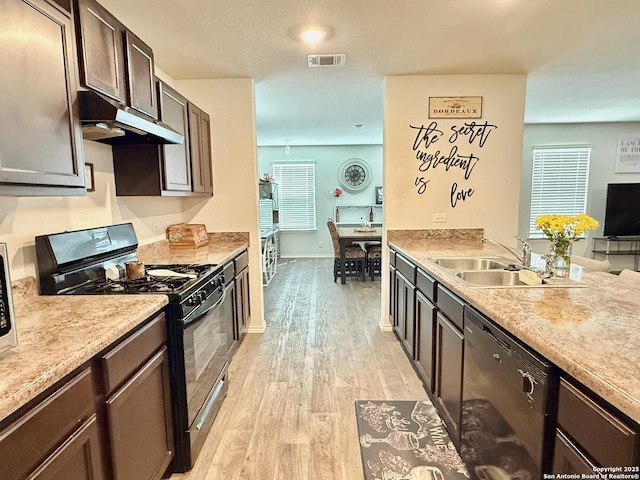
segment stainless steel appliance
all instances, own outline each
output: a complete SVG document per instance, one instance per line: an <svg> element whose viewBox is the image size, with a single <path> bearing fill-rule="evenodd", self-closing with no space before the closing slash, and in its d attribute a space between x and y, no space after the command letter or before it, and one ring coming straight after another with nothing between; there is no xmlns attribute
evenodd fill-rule
<svg viewBox="0 0 640 480"><path fill-rule="evenodd" d="M474 309L465 306L465 338L461 441L460 453L474 479L486 480L507 478L518 480L536 480L542 477L542 473L550 471L553 431L552 420L552 400L557 393L558 379L556 370L549 362L530 350Z"/></svg>
<svg viewBox="0 0 640 480"><path fill-rule="evenodd" d="M9 272L9 262L6 245L5 243L0 243L0 352L17 345L17 337L13 307L11 289L11 282Z"/></svg>
<svg viewBox="0 0 640 480"><path fill-rule="evenodd" d="M83 295L148 294L166 294L169 298L167 317L167 330L171 378L172 405L176 453L170 469L174 472L184 472L191 468L226 394L228 383L227 369L228 359L227 353L233 340L232 295L225 295L223 268L215 264L181 265L145 265L147 275L133 280L124 277L124 264L137 261L137 239L131 223L37 236L36 247L40 293L47 295L79 294Z"/></svg>

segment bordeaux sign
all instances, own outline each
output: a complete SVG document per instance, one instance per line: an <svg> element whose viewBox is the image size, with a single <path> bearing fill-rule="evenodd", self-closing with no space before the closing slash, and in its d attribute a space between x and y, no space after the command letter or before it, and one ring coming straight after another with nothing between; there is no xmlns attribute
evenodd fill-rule
<svg viewBox="0 0 640 480"><path fill-rule="evenodd" d="M435 119L462 118L482 118L482 97L465 96L467 97L429 97L429 118Z"/></svg>

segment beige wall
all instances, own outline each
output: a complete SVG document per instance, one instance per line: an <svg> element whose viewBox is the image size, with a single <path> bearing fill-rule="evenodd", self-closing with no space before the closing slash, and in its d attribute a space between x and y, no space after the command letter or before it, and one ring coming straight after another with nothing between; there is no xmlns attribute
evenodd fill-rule
<svg viewBox="0 0 640 480"><path fill-rule="evenodd" d="M0 198L0 241L8 243L12 280L35 275L35 250L34 237L38 235L132 221L140 243L149 243L164 238L163 232L153 232L153 224L159 222L162 226L183 221L183 209L181 201L175 198L138 198L116 197L111 151L111 147L95 142L83 141L85 162L94 164L95 192L88 192L87 197L12 197L4 196Z"/></svg>
<svg viewBox="0 0 640 480"><path fill-rule="evenodd" d="M384 223L386 229L473 228L485 228L485 235L509 245L515 245L514 235L517 234L526 75L436 75L432 76L393 76L385 78L384 147ZM453 96L481 96L483 102L482 119L430 119L428 113L429 97L448 97ZM453 147L457 148L458 154L477 157L473 170L465 175L465 169L452 167L447 171L443 164L420 171L421 162L415 159L418 150L423 153L448 155ZM453 127L463 126L467 123L495 125L480 145L481 136L461 135L450 141ZM409 126L429 126L434 121L441 134L429 134L429 139L438 139L426 147L424 140L414 147L419 130ZM452 206L451 189L457 184L456 192L472 190L472 194ZM446 214L446 223L434 223L433 214ZM416 185L417 177L427 182L423 193L419 193L420 182ZM382 312L388 312L388 299L383 295ZM386 313L381 320L381 326L389 329ZM383 285L388 282L388 270L383 268Z"/></svg>
<svg viewBox="0 0 640 480"><path fill-rule="evenodd" d="M510 244L517 230L523 127L524 103L526 77L522 75L456 75L450 76L399 76L386 78L384 136L385 224L388 229L447 228L484 227L487 235ZM418 150L429 153L441 152L448 154L453 146L457 147L459 155L473 155L479 159L466 180L462 169L453 166L447 172L442 164L421 173L413 146L418 131L409 126L427 126L432 122L437 122L437 127L442 133L437 141L427 148L422 142ZM439 96L483 96L483 114L481 119L428 119L428 98ZM452 126L463 126L465 122L495 125L481 147L478 136L469 144L470 136L459 135L454 143L449 142ZM473 194L465 200L459 200L454 208L451 203L450 194L454 182L458 184L458 191L473 189ZM428 181L425 192L419 195L415 177L422 177ZM434 213L446 213L446 223L433 223Z"/></svg>
<svg viewBox="0 0 640 480"><path fill-rule="evenodd" d="M252 316L249 331L256 332L265 330L262 295L258 192L258 180L256 150L254 95L253 81L249 79L223 79L219 80L175 80L176 88L192 102L211 115L211 140L212 144L214 197L204 203L196 199L185 199L185 221L192 223L204 223L210 232L245 231L250 232L250 263L251 307Z"/></svg>

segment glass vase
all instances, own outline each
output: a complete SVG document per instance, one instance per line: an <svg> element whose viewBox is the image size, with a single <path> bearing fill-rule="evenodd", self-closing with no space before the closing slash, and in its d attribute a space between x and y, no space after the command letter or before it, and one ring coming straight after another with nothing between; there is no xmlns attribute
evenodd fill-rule
<svg viewBox="0 0 640 480"><path fill-rule="evenodd" d="M556 277L567 278L569 277L570 273L571 260L569 255L560 255L555 257L553 264L553 272Z"/></svg>
<svg viewBox="0 0 640 480"><path fill-rule="evenodd" d="M552 245L552 253L554 257L553 264L553 270L554 276L564 278L568 278L570 275L570 270L571 262L570 255L571 245L570 243L567 245Z"/></svg>

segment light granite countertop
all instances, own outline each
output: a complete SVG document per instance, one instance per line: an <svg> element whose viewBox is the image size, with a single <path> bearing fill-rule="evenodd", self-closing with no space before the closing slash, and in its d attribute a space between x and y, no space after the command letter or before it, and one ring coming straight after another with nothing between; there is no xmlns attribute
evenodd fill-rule
<svg viewBox="0 0 640 480"><path fill-rule="evenodd" d="M529 288L507 289L501 288L479 289L467 287L450 273L439 267L429 259L436 257L489 255L509 257L508 252L482 244L478 239L472 241L412 239L407 236L389 234L389 245L403 254L445 286L520 339L525 343L633 419L640 423L640 298L638 285L608 273L588 271L576 265L571 265L571 278L587 286L582 288Z"/></svg>
<svg viewBox="0 0 640 480"><path fill-rule="evenodd" d="M12 292L18 336L18 346L0 354L0 420L5 418L113 343L144 321L163 309L168 302L167 296L159 294L121 295L41 296L37 294L36 278L28 277L12 282ZM248 234L209 234L209 244L197 249L170 249L166 240L138 247L138 258L145 263L210 263L223 264L248 247Z"/></svg>

